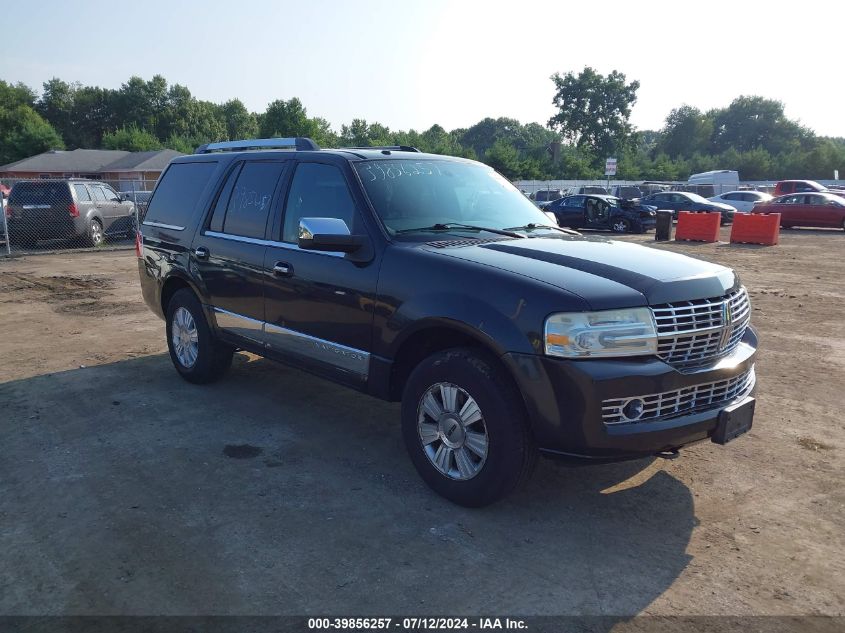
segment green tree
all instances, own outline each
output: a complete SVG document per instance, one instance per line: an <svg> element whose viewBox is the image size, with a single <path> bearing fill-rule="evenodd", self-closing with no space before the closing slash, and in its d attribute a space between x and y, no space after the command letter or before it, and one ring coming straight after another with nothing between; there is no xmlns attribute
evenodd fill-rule
<svg viewBox="0 0 845 633"><path fill-rule="evenodd" d="M395 134L386 126L377 122L370 124L364 119L354 119L349 126L342 125L340 134L338 139L341 146L348 147L364 147L382 145L407 144L400 140L404 133ZM416 134L412 130L410 134Z"/></svg>
<svg viewBox="0 0 845 633"><path fill-rule="evenodd" d="M233 99L223 103L220 107L220 113L225 123L227 138L231 140L256 138L258 134L258 124L256 116L248 111L242 102L238 99Z"/></svg>
<svg viewBox="0 0 845 633"><path fill-rule="evenodd" d="M633 128L629 122L632 107L636 101L636 94L640 84L637 80L626 84L626 76L615 70L605 77L588 66L576 76L572 71L563 76L556 72L551 78L556 89L552 102L559 112L548 121L549 128L558 132L565 140L579 148L589 148L596 157L595 161L602 161L609 156L616 156L628 145Z"/></svg>
<svg viewBox="0 0 845 633"><path fill-rule="evenodd" d="M119 127L116 118L116 111L115 104L117 96L117 91L90 86L85 86L75 89L71 119L72 123L71 129L65 132L63 136L67 145L72 148L97 148L102 146L102 139L105 132Z"/></svg>
<svg viewBox="0 0 845 633"><path fill-rule="evenodd" d="M712 153L719 153L731 148L741 152L762 148L773 154L798 150L802 148L809 149L808 145L812 143L812 132L786 117L781 102L757 96L740 96L727 107L713 113L714 130L712 144Z"/></svg>
<svg viewBox="0 0 845 633"><path fill-rule="evenodd" d="M170 94L168 90L167 81L160 75L155 75L149 82L137 76L133 76L122 85L115 96L114 106L117 126L122 127L134 125L141 129L148 130L161 136L168 121L168 110L170 106Z"/></svg>
<svg viewBox="0 0 845 633"><path fill-rule="evenodd" d="M0 80L0 109L7 110L14 110L17 106L24 105L30 107L34 107L36 99L35 93L28 87L21 83L13 84Z"/></svg>
<svg viewBox="0 0 845 633"><path fill-rule="evenodd" d="M766 179L773 170L773 163L771 155L764 149L759 147L749 151L741 152L738 157L738 161L732 166L727 168L737 170L743 179L752 180L761 180Z"/></svg>
<svg viewBox="0 0 845 633"><path fill-rule="evenodd" d="M64 149L63 141L52 126L45 120L29 105L20 104L10 108L0 106L0 164L5 164L53 149ZM0 102L6 102L1 97ZM4 87L0 87L1 94Z"/></svg>
<svg viewBox="0 0 845 633"><path fill-rule="evenodd" d="M165 148L174 150L186 154L192 154L198 146L204 143L183 136L179 136L174 134L167 138L163 144Z"/></svg>
<svg viewBox="0 0 845 633"><path fill-rule="evenodd" d="M480 156L485 155L497 141L502 141L517 147L526 145L522 133L522 126L518 120L505 117L495 119L488 117L475 124L466 130L460 138L460 144L466 147L470 147Z"/></svg>
<svg viewBox="0 0 845 633"><path fill-rule="evenodd" d="M673 109L666 118L666 124L662 131L658 149L672 158L689 157L695 154L709 151L709 147L714 128L712 116L707 116L696 108L688 105L683 105L678 108Z"/></svg>
<svg viewBox="0 0 845 633"><path fill-rule="evenodd" d="M198 144L214 141L218 141L227 138L226 121L220 107L210 102L198 100L192 96L188 88L175 83L167 92L167 107L164 115L161 119L157 131L157 138L162 139L168 138L174 135L195 140Z"/></svg>
<svg viewBox="0 0 845 633"><path fill-rule="evenodd" d="M339 138L332 128L330 123L326 119L319 117L310 119L312 128L311 137L320 147L329 148L333 148L339 146Z"/></svg>
<svg viewBox="0 0 845 633"><path fill-rule="evenodd" d="M106 149L130 151L148 151L161 149L162 145L156 136L149 132L140 128L134 124L103 135L103 147Z"/></svg>
<svg viewBox="0 0 845 633"><path fill-rule="evenodd" d="M80 86L70 84L57 78L53 78L43 84L43 92L36 105L37 112L54 127L61 136L66 139L72 135L74 122L76 92Z"/></svg>
<svg viewBox="0 0 845 633"><path fill-rule="evenodd" d="M497 140L488 150L484 156L484 162L492 167L509 179L517 179L521 174L521 165L517 151L512 145L503 140Z"/></svg>
<svg viewBox="0 0 845 633"><path fill-rule="evenodd" d="M295 97L287 101L277 100L270 103L260 120L260 133L263 138L286 137L309 137L316 132L316 126L313 121L308 118L306 110L299 99Z"/></svg>

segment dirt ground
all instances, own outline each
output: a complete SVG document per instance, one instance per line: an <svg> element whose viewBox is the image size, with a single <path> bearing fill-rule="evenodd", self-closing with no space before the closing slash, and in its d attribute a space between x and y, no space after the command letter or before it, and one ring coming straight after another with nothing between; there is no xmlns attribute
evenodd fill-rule
<svg viewBox="0 0 845 633"><path fill-rule="evenodd" d="M785 230L777 247L655 243L650 235L624 238L734 266L751 292L754 322L760 333L758 406L753 431L725 447L701 442L678 457L581 468L543 460L529 486L503 502L482 510L460 509L434 495L420 482L403 450L396 407L243 353L227 378L212 387L191 386L178 378L165 352L164 325L142 305L133 251L53 254L0 261L0 614L450 614L454 613L658 615L845 614L845 234L841 231Z"/></svg>

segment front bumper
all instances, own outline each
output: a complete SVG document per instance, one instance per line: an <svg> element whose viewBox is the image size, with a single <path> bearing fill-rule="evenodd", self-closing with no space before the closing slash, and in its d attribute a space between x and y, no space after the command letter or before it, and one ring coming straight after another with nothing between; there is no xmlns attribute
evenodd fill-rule
<svg viewBox="0 0 845 633"><path fill-rule="evenodd" d="M686 393L693 387L727 381L747 373L753 369L757 346L757 334L749 326L737 350L710 369L693 373L682 373L655 357L605 360L568 360L539 355L509 353L503 357L524 396L535 439L543 452L564 456L602 460L633 458L676 449L710 437L715 429L720 411L730 404L741 401L754 393L753 383L746 389L731 395L732 399L717 401L686 412L676 412L656 418L618 424L606 424L603 415L603 403L651 394Z"/></svg>

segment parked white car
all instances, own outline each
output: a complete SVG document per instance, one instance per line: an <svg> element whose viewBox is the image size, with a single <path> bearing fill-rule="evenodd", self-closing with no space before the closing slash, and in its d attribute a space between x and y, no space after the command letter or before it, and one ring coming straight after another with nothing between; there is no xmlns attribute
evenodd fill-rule
<svg viewBox="0 0 845 633"><path fill-rule="evenodd" d="M717 202L727 204L734 207L738 212L745 213L750 213L756 203L761 203L770 201L774 197L769 194L757 191L732 191L708 198L711 202Z"/></svg>

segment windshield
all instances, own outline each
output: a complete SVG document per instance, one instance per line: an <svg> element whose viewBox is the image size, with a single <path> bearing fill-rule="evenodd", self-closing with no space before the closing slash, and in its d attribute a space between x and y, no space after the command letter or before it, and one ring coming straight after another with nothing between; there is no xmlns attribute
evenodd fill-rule
<svg viewBox="0 0 845 633"><path fill-rule="evenodd" d="M691 201L699 203L709 203L709 201L700 195L695 193L686 193L687 196Z"/></svg>
<svg viewBox="0 0 845 633"><path fill-rule="evenodd" d="M508 181L492 169L482 164L447 160L390 159L363 162L355 165L368 196L380 218L390 233L454 223L499 229L524 226L530 224L549 225L549 218Z"/></svg>

